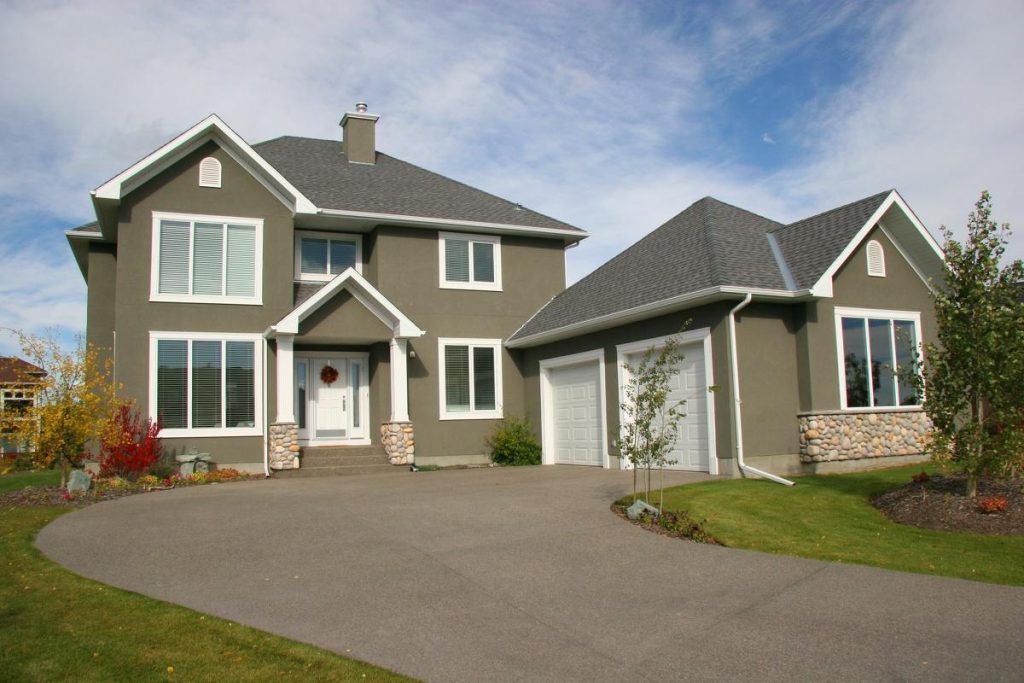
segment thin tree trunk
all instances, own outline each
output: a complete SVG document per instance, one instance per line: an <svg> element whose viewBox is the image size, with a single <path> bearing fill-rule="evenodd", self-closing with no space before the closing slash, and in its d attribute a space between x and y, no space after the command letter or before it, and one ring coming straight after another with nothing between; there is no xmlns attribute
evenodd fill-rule
<svg viewBox="0 0 1024 683"><path fill-rule="evenodd" d="M659 515L663 513L664 484L664 463L662 463L660 467L660 485L659 508Z"/></svg>
<svg viewBox="0 0 1024 683"><path fill-rule="evenodd" d="M69 463L66 458L61 457L61 473L60 488L64 489L67 485L69 477Z"/></svg>
<svg viewBox="0 0 1024 683"><path fill-rule="evenodd" d="M966 496L969 498L973 498L977 496L978 486L978 475L972 472L967 474L966 491Z"/></svg>
<svg viewBox="0 0 1024 683"><path fill-rule="evenodd" d="M982 401L981 396L976 396L972 404L972 411L974 419L978 426L979 432L978 444L976 450L974 462L971 469L968 473L966 485L966 495L969 499L977 497L978 482L978 474L982 461L984 445L984 441L981 437L984 427L984 419Z"/></svg>

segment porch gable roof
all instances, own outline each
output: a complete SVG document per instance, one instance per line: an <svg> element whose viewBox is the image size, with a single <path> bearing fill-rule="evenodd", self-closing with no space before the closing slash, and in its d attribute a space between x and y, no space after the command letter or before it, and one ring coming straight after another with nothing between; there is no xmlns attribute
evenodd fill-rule
<svg viewBox="0 0 1024 683"><path fill-rule="evenodd" d="M395 338L413 338L422 336L425 332L416 325L378 290L353 268L350 267L336 276L318 291L300 304L267 331L267 337L275 337L279 335L298 335L301 322L343 290L347 291L368 310L392 329Z"/></svg>

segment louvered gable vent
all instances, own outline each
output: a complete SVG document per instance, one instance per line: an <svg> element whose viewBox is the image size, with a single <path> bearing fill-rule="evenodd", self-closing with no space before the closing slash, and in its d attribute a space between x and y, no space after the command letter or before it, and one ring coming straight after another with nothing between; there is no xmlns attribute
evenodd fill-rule
<svg viewBox="0 0 1024 683"><path fill-rule="evenodd" d="M201 161L199 169L199 187L221 188L222 184L222 166L218 159L211 157L207 157Z"/></svg>
<svg viewBox="0 0 1024 683"><path fill-rule="evenodd" d="M885 261L883 247L877 240L870 240L866 246L868 275L876 277L885 277Z"/></svg>

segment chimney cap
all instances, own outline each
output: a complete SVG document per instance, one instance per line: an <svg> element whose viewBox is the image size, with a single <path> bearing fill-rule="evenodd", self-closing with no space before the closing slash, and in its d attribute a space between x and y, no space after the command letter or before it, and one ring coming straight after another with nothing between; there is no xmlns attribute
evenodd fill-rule
<svg viewBox="0 0 1024 683"><path fill-rule="evenodd" d="M368 106L366 102L361 101L356 103L355 108L357 113L366 113L368 109Z"/></svg>

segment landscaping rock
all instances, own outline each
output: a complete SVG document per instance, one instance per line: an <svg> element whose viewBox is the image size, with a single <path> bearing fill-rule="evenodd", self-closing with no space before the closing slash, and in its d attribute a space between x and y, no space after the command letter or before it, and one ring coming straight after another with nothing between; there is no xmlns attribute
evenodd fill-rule
<svg viewBox="0 0 1024 683"><path fill-rule="evenodd" d="M70 477L67 483L67 489L69 493L76 493L88 491L92 483L92 479L89 474L82 470L74 469L71 473Z"/></svg>
<svg viewBox="0 0 1024 683"><path fill-rule="evenodd" d="M631 520L636 520L645 512L656 518L660 515L658 509L641 500L637 500L626 509L627 517Z"/></svg>

